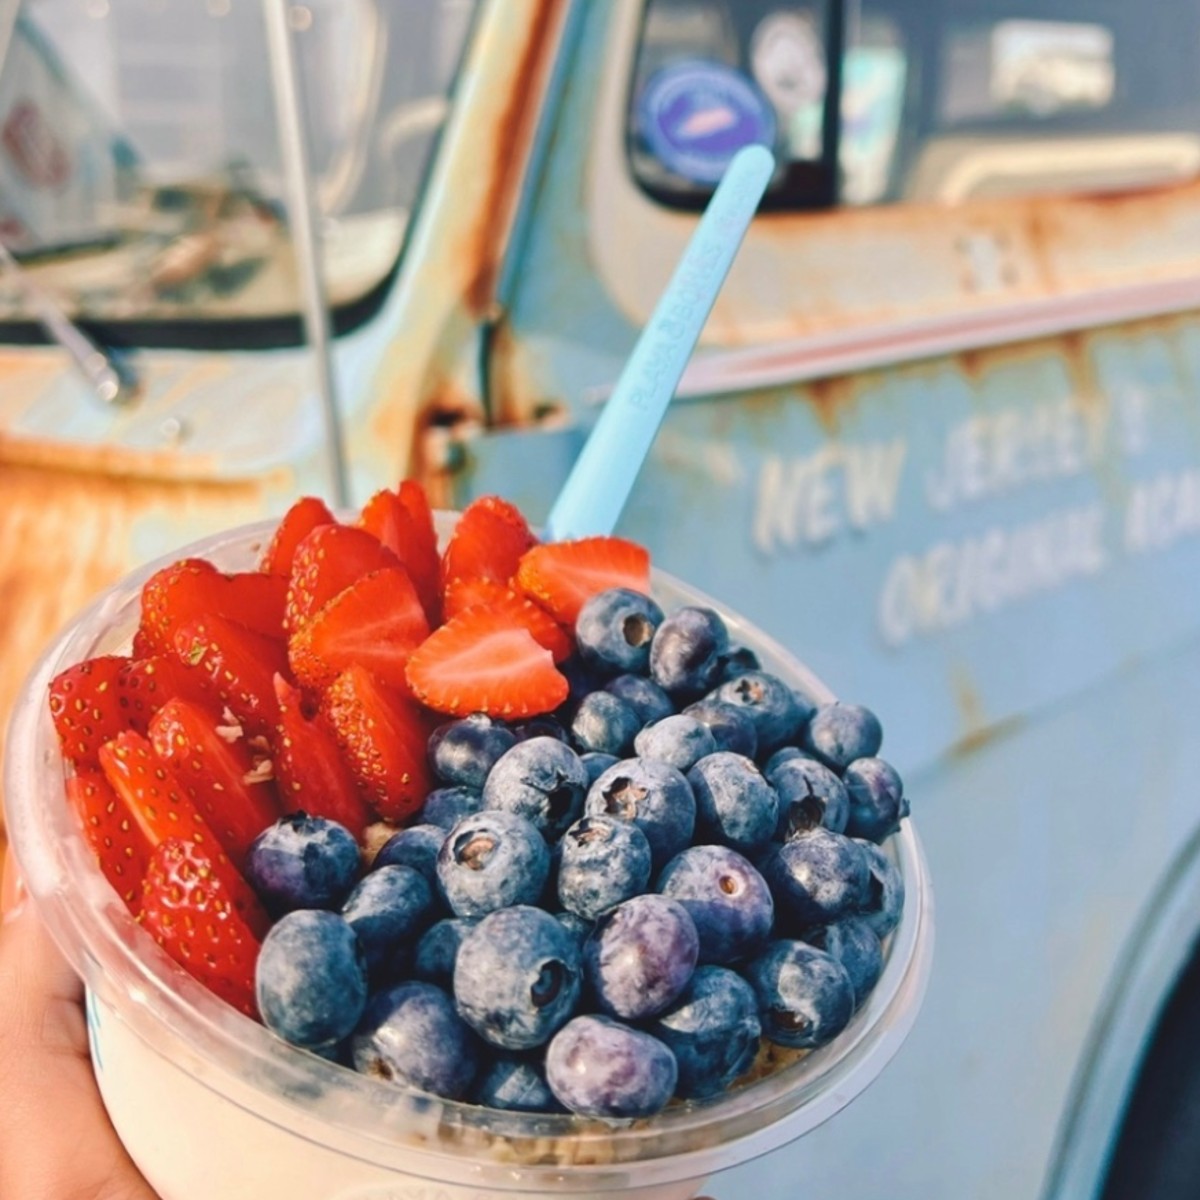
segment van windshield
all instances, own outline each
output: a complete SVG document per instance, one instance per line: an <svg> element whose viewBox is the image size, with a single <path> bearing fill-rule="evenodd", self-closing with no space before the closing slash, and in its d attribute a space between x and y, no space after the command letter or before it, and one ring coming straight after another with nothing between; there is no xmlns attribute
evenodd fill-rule
<svg viewBox="0 0 1200 1200"><path fill-rule="evenodd" d="M286 211L287 192L262 3L238 0L23 0L0 72L0 240L71 315L125 342L174 345L281 344L299 339L300 285ZM434 145L448 114L450 94L478 0L305 0L290 7L302 85L307 95L308 145L321 221L326 283L339 330L373 311L395 269ZM20 282L10 273L0 277L0 340L21 339L34 318Z"/></svg>

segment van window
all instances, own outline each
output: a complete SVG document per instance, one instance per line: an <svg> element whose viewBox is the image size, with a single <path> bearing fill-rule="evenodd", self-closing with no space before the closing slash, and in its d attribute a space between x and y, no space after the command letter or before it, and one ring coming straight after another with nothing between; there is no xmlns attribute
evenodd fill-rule
<svg viewBox="0 0 1200 1200"><path fill-rule="evenodd" d="M791 209L919 200L952 203L978 197L1124 189L1176 183L1200 175L1200 75L1193 67L1200 44L1200 8L1185 0L1161 0L1149 22L1142 7L1123 0L959 0L951 7L934 0L703 0L647 0L630 92L628 141L630 170L643 189L664 205L700 208L732 152L750 140L769 144L781 162L765 207Z"/></svg>
<svg viewBox="0 0 1200 1200"><path fill-rule="evenodd" d="M299 335L299 285L286 212L287 191L272 87L263 5L241 0L24 0L0 76L0 238L77 319L119 327L118 339L184 345L204 344L205 330L232 331L234 343L292 341ZM322 224L327 287L341 329L384 287L397 262L433 146L448 113L449 97L477 0L303 0L290 8L308 113L308 142ZM32 316L17 281L0 277L0 338Z"/></svg>

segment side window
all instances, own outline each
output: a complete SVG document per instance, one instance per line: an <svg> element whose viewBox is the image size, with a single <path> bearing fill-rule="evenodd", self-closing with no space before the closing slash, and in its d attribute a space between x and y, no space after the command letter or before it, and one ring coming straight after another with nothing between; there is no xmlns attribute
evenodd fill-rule
<svg viewBox="0 0 1200 1200"><path fill-rule="evenodd" d="M1162 0L1150 22L1141 8L1124 0L907 0L704 0L647 0L628 109L628 159L634 179L656 200L672 207L702 207L732 152L749 141L771 145L781 163L766 206L791 209L917 201L955 203L975 198L1124 189L1180 182L1200 174L1200 75L1193 67L1200 40L1200 8L1186 0Z"/></svg>

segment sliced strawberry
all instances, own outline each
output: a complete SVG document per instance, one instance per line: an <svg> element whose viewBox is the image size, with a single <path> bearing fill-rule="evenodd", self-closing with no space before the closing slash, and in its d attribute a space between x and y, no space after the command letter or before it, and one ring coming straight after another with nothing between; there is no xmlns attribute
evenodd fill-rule
<svg viewBox="0 0 1200 1200"><path fill-rule="evenodd" d="M364 668L355 664L342 673L325 692L322 709L361 791L380 817L389 820L404 820L419 809L431 787L426 755L427 740L431 729L429 719L417 704L375 678Z"/></svg>
<svg viewBox="0 0 1200 1200"><path fill-rule="evenodd" d="M252 841L280 816L271 773L262 769L263 754L256 759L239 726L224 725L211 710L179 698L168 701L154 716L148 732L155 755L170 767L234 864L241 869Z"/></svg>
<svg viewBox="0 0 1200 1200"><path fill-rule="evenodd" d="M194 845L210 860L212 872L233 899L240 914L256 933L266 930L269 922L252 890L230 861L172 769L156 758L149 740L136 732L127 731L100 749L99 758L103 775L152 849L171 839L180 839Z"/></svg>
<svg viewBox="0 0 1200 1200"><path fill-rule="evenodd" d="M546 610L504 584L485 579L459 580L449 586L445 597L446 615L448 620L476 607L486 607L511 617L514 622L526 628L540 645L551 651L556 663L562 662L573 654L574 644L572 637Z"/></svg>
<svg viewBox="0 0 1200 1200"><path fill-rule="evenodd" d="M525 594L545 607L558 620L572 629L583 605L594 594L613 587L623 587L646 594L650 591L649 554L643 547L624 539L608 536L598 536L569 541L543 544L533 548L523 555L516 573L516 585Z"/></svg>
<svg viewBox="0 0 1200 1200"><path fill-rule="evenodd" d="M268 733L278 719L273 683L275 672L287 673L286 648L284 643L254 632L228 620L213 616L190 621L175 631L174 651L180 661L200 670L208 677L222 706L228 708L240 724L251 734Z"/></svg>
<svg viewBox="0 0 1200 1200"><path fill-rule="evenodd" d="M512 577L523 554L536 544L536 539L519 511L511 504L495 496L484 496L470 503L459 518L442 559L443 592L459 579L489 579L506 584Z"/></svg>
<svg viewBox="0 0 1200 1200"><path fill-rule="evenodd" d="M431 514L426 503L423 509L411 499L407 506L398 493L385 489L375 493L363 508L360 518L361 526L376 536L383 545L394 553L403 565L414 585L429 622L434 623L440 619L440 566ZM424 503L424 494L418 486L409 485Z"/></svg>
<svg viewBox="0 0 1200 1200"><path fill-rule="evenodd" d="M102 872L135 915L140 910L142 885L152 848L144 832L98 767L82 767L66 781L67 797L83 826L85 837L95 853Z"/></svg>
<svg viewBox="0 0 1200 1200"><path fill-rule="evenodd" d="M282 622L288 582L280 576L251 572L224 575L204 559L184 559L155 573L143 587L139 642L141 648L149 647L157 654L169 653L175 633L179 627L198 617L216 616L235 621L261 634L278 638L283 636Z"/></svg>
<svg viewBox="0 0 1200 1200"><path fill-rule="evenodd" d="M65 758L77 765L96 765L99 747L130 726L127 705L122 704L120 678L129 660L119 656L98 656L71 667L56 676L49 687L49 709Z"/></svg>
<svg viewBox="0 0 1200 1200"><path fill-rule="evenodd" d="M374 816L361 796L354 776L340 750L331 728L320 714L309 715L305 710L301 692L278 674L274 681L280 717L272 740L274 770L283 809L288 812L300 811L339 822L359 838Z"/></svg>
<svg viewBox="0 0 1200 1200"><path fill-rule="evenodd" d="M144 895L140 919L143 926L175 961L220 998L252 1018L258 1016L255 998L255 966L261 942L236 907L235 899L202 849L185 839L171 838L158 845L151 858L143 884Z"/></svg>
<svg viewBox="0 0 1200 1200"><path fill-rule="evenodd" d="M314 497L300 497L285 513L260 561L259 569L263 572L287 577L290 573L295 550L306 535L319 526L337 524L336 519L322 500Z"/></svg>
<svg viewBox="0 0 1200 1200"><path fill-rule="evenodd" d="M219 706L215 690L207 676L198 668L187 665L169 655L155 655L147 658L128 660L120 676L119 685L131 728L146 732L154 715L169 699L180 698L210 708Z"/></svg>
<svg viewBox="0 0 1200 1200"><path fill-rule="evenodd" d="M554 668L553 657L512 614L476 606L437 629L410 657L406 675L414 695L434 711L461 716L481 711L502 718L523 717L552 711L566 699L569 689L567 679Z"/></svg>
<svg viewBox="0 0 1200 1200"><path fill-rule="evenodd" d="M302 540L295 553L287 592L285 626L289 633L294 631L335 596L362 576L385 567L397 567L401 565L395 554L382 545L374 535L363 529L340 525L330 525L316 528Z"/></svg>
<svg viewBox="0 0 1200 1200"><path fill-rule="evenodd" d="M402 559L423 601L432 626L440 623L441 563L432 511L425 490L414 480L402 480L396 494L409 517L408 540Z"/></svg>
<svg viewBox="0 0 1200 1200"><path fill-rule="evenodd" d="M321 691L343 670L357 661L392 687L407 690L404 669L410 652L429 635L429 624L414 585L404 568L382 568L358 579L311 617L290 639L288 653L293 672L300 684Z"/></svg>

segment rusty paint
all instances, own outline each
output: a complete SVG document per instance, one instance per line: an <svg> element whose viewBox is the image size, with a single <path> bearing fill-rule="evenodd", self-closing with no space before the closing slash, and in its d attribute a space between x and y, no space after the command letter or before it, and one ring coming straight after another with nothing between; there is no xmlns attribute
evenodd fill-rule
<svg viewBox="0 0 1200 1200"><path fill-rule="evenodd" d="M806 385L803 394L810 404L822 428L831 436L837 436L843 415L853 409L857 403L857 389L854 377L843 376L835 378L815 380Z"/></svg>
<svg viewBox="0 0 1200 1200"><path fill-rule="evenodd" d="M464 298L470 312L484 316L494 301L495 285L506 242L505 234L511 221L519 191L516 185L524 169L539 114L538 101L552 65L550 50L565 6L563 0L537 0L525 24L527 39L516 55L517 66L510 76L512 86L508 95L496 101L501 108L490 147L490 161L483 166L487 177L484 200L478 208L478 222L468 241L460 248L467 261L475 265Z"/></svg>

